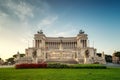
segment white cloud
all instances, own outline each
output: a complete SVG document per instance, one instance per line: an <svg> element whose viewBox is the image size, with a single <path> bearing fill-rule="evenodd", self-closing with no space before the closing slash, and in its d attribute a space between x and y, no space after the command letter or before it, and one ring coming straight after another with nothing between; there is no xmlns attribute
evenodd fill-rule
<svg viewBox="0 0 120 80"><path fill-rule="evenodd" d="M68 35L68 32L60 32L55 35L57 36L64 36Z"/></svg>
<svg viewBox="0 0 120 80"><path fill-rule="evenodd" d="M0 11L0 17L7 17L8 15L7 14Z"/></svg>
<svg viewBox="0 0 120 80"><path fill-rule="evenodd" d="M68 31L57 32L56 31L55 36L61 37L65 37L76 36L78 34L72 34L75 30L74 29L70 31L66 30Z"/></svg>
<svg viewBox="0 0 120 80"><path fill-rule="evenodd" d="M9 0L6 4L6 5L15 15L19 17L19 19L24 21L25 20L29 17L33 17L34 16L33 13L33 7L30 5L22 1L21 0L19 4L16 3L11 0Z"/></svg>
<svg viewBox="0 0 120 80"><path fill-rule="evenodd" d="M6 26L8 22L9 22L11 21L7 18L10 17L5 13L1 11L0 12L0 33L2 30L5 26L5 24Z"/></svg>
<svg viewBox="0 0 120 80"><path fill-rule="evenodd" d="M24 50L27 46L28 48L28 42L26 41L31 40L32 42L32 37L30 29L31 25L26 22L27 21L23 22L24 21L19 22L15 21L16 20L11 19L10 15L7 14L1 11L0 12L0 38L1 36L0 43L0 49L3 49L1 50L0 51L0 55L1 53L0 57L5 58L3 59L10 57L14 54L19 50L20 52L24 52Z"/></svg>
<svg viewBox="0 0 120 80"><path fill-rule="evenodd" d="M73 36L73 37L77 35L78 31L77 29L70 27L72 26L68 24L64 24L66 25L62 26L62 30L61 27L60 27L53 29L52 27L52 30L51 30L46 33L49 33L45 35L49 36L62 37L68 37ZM68 28L68 26L69 26L69 27ZM72 29L69 29L70 28ZM51 29L51 28L50 28L50 29Z"/></svg>
<svg viewBox="0 0 120 80"><path fill-rule="evenodd" d="M42 18L38 19L39 22L37 27L32 25L36 25L33 23L32 22L32 20L29 19L34 18L34 20L33 21L35 21L36 20L35 24L37 21L35 18L37 17L35 16L40 17L41 17L47 9L49 7L47 4L48 7L46 7L46 4L40 8L40 7L38 8L45 11L38 11L38 13L36 14L43 14L41 15L36 15L35 14L34 10L35 6L25 2L23 0L19 1L19 4L17 1L13 0L9 0L7 1L6 1L2 3L1 2L0 5L2 4L2 6L3 8L0 7L0 38L1 36L0 43L0 49L3 49L1 50L0 50L0 54L3 54L1 55L0 56L0 57L4 58L4 59L9 57L14 54L19 50L20 52L24 52L25 48L29 47L28 46L28 42L29 42L29 46L32 46L32 42L34 34L34 31L40 27L50 26L55 25L53 24L57 21L58 17L57 15L53 16L51 12L48 17L46 17L41 20L41 19ZM45 8L46 10L44 10L44 6ZM46 15L46 14L44 15L45 17ZM6 10L1 10L4 9Z"/></svg>
<svg viewBox="0 0 120 80"><path fill-rule="evenodd" d="M40 21L40 23L38 25L39 28L44 27L49 27L55 23L55 22L58 18L58 16L51 16L47 17Z"/></svg>

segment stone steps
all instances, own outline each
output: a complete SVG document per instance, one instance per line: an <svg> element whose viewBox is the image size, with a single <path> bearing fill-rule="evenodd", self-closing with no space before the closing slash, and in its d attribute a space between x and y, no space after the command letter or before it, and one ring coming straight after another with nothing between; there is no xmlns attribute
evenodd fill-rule
<svg viewBox="0 0 120 80"><path fill-rule="evenodd" d="M50 63L48 62L53 63L64 63L73 64L77 64L79 63L75 60L48 60L45 62Z"/></svg>

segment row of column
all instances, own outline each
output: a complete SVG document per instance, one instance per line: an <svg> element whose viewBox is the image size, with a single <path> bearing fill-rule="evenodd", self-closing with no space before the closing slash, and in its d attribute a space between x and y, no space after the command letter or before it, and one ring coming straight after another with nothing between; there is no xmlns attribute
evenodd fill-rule
<svg viewBox="0 0 120 80"><path fill-rule="evenodd" d="M62 46L64 49L75 48L77 44L77 42L62 42ZM59 49L60 45L60 42L46 42L46 47L51 48Z"/></svg>
<svg viewBox="0 0 120 80"><path fill-rule="evenodd" d="M62 46L64 49L68 49L71 48L69 49L76 48L77 44L77 42L62 42ZM59 49L60 45L60 42L46 42L46 47L51 48ZM41 46L42 46L42 41L40 40L35 40L35 47L38 48ZM87 40L81 40L81 43L83 48L87 47Z"/></svg>
<svg viewBox="0 0 120 80"><path fill-rule="evenodd" d="M38 48L42 45L39 44L43 42L40 40L35 40L35 47Z"/></svg>
<svg viewBox="0 0 120 80"><path fill-rule="evenodd" d="M81 40L82 46L83 48L87 47L87 40Z"/></svg>

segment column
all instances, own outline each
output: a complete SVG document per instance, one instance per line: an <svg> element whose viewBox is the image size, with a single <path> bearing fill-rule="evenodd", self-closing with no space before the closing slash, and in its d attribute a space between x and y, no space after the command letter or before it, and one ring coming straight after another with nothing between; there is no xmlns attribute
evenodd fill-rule
<svg viewBox="0 0 120 80"><path fill-rule="evenodd" d="M53 49L54 47L54 42L52 42L53 44Z"/></svg>
<svg viewBox="0 0 120 80"><path fill-rule="evenodd" d="M73 49L74 47L75 49L75 42L73 43L74 45Z"/></svg>
<svg viewBox="0 0 120 80"><path fill-rule="evenodd" d="M70 48L70 42L68 42L68 48Z"/></svg>
<svg viewBox="0 0 120 80"><path fill-rule="evenodd" d="M53 43L53 49L54 47L54 41Z"/></svg>
<svg viewBox="0 0 120 80"><path fill-rule="evenodd" d="M82 45L83 43L82 47L84 48L84 40L82 40Z"/></svg>
<svg viewBox="0 0 120 80"><path fill-rule="evenodd" d="M54 48L54 42L52 42L52 48Z"/></svg>
<svg viewBox="0 0 120 80"><path fill-rule="evenodd" d="M56 50L57 48L57 41L56 43Z"/></svg>
<svg viewBox="0 0 120 80"><path fill-rule="evenodd" d="M37 49L38 47L38 40L36 40L37 42Z"/></svg>
<svg viewBox="0 0 120 80"><path fill-rule="evenodd" d="M74 49L74 42L72 42L72 46L73 44L72 49Z"/></svg>
<svg viewBox="0 0 120 80"><path fill-rule="evenodd" d="M83 40L83 47L85 47L85 40Z"/></svg>
<svg viewBox="0 0 120 80"><path fill-rule="evenodd" d="M36 49L37 47L37 39L36 41Z"/></svg>
<svg viewBox="0 0 120 80"><path fill-rule="evenodd" d="M40 41L39 39L38 42L38 48L41 48Z"/></svg>
<svg viewBox="0 0 120 80"><path fill-rule="evenodd" d="M69 41L68 43L68 50L69 48Z"/></svg>
<svg viewBox="0 0 120 80"><path fill-rule="evenodd" d="M71 44L71 50L72 48L72 42L70 42Z"/></svg>
<svg viewBox="0 0 120 80"><path fill-rule="evenodd" d="M50 41L50 49L52 47L52 43Z"/></svg>
<svg viewBox="0 0 120 80"><path fill-rule="evenodd" d="M70 41L69 43L69 49L70 47Z"/></svg>
<svg viewBox="0 0 120 80"><path fill-rule="evenodd" d="M75 49L75 44L76 44L74 41L74 47Z"/></svg>
<svg viewBox="0 0 120 80"><path fill-rule="evenodd" d="M56 41L55 43L55 50L56 48Z"/></svg>
<svg viewBox="0 0 120 80"><path fill-rule="evenodd" d="M86 44L86 48L87 46L87 39L86 42L85 41Z"/></svg>
<svg viewBox="0 0 120 80"><path fill-rule="evenodd" d="M86 46L86 40L84 40L84 49Z"/></svg>
<svg viewBox="0 0 120 80"><path fill-rule="evenodd" d="M76 46L76 42L74 42L74 49Z"/></svg>
<svg viewBox="0 0 120 80"><path fill-rule="evenodd" d="M56 50L56 42L54 42L55 47L54 47Z"/></svg>
<svg viewBox="0 0 120 80"><path fill-rule="evenodd" d="M51 45L49 41L49 49Z"/></svg>
<svg viewBox="0 0 120 80"><path fill-rule="evenodd" d="M69 50L69 42L67 42L67 47Z"/></svg>
<svg viewBox="0 0 120 80"><path fill-rule="evenodd" d="M54 48L54 42L52 42L52 48Z"/></svg>
<svg viewBox="0 0 120 80"><path fill-rule="evenodd" d="M66 43L66 50L67 48L67 41Z"/></svg>
<svg viewBox="0 0 120 80"><path fill-rule="evenodd" d="M57 41L56 43L56 50L57 48Z"/></svg>
<svg viewBox="0 0 120 80"><path fill-rule="evenodd" d="M73 42L71 42L71 50L73 47Z"/></svg>
<svg viewBox="0 0 120 80"><path fill-rule="evenodd" d="M49 50L50 43L48 41L48 48Z"/></svg>
<svg viewBox="0 0 120 80"><path fill-rule="evenodd" d="M66 48L66 41L65 43L65 50Z"/></svg>
<svg viewBox="0 0 120 80"><path fill-rule="evenodd" d="M59 47L59 42L57 42L57 50Z"/></svg>
<svg viewBox="0 0 120 80"><path fill-rule="evenodd" d="M86 46L86 39L85 41L85 48Z"/></svg>
<svg viewBox="0 0 120 80"><path fill-rule="evenodd" d="M84 40L84 47L86 47L86 40Z"/></svg>
<svg viewBox="0 0 120 80"><path fill-rule="evenodd" d="M52 41L51 43L51 49L52 47Z"/></svg>
<svg viewBox="0 0 120 80"><path fill-rule="evenodd" d="M51 49L52 47L52 41L51 43Z"/></svg>
<svg viewBox="0 0 120 80"><path fill-rule="evenodd" d="M37 47L37 40L35 40L35 47Z"/></svg>
<svg viewBox="0 0 120 80"><path fill-rule="evenodd" d="M54 50L56 48L56 44L54 40Z"/></svg>

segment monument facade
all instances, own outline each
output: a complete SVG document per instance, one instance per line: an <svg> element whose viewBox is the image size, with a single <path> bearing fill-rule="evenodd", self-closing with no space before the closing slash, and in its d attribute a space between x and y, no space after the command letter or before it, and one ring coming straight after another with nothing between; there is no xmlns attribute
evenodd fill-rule
<svg viewBox="0 0 120 80"><path fill-rule="evenodd" d="M33 47L29 47L29 48L25 50L25 55L26 53L25 57L20 58L19 56L16 60L16 63L33 63L50 62L69 63L76 64L74 63L81 64L90 64L98 62L99 63L104 64L105 62L104 54L102 57L98 57L96 54L96 49L92 47L89 47L88 44L88 36L84 31L80 30L78 34L74 37L48 37L44 34L42 30L41 30L37 32L38 33L34 35L34 42L35 46Z"/></svg>

